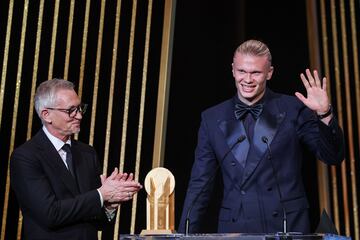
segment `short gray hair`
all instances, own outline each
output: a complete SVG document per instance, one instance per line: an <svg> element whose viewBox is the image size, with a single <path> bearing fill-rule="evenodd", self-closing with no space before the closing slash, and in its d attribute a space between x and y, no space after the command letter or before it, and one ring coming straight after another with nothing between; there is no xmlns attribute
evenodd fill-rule
<svg viewBox="0 0 360 240"><path fill-rule="evenodd" d="M39 117L41 118L41 112L44 108L48 107L52 107L56 104L57 98L57 92L60 90L65 89L74 90L74 84L71 82L63 79L59 79L55 78L55 79L48 80L41 83L38 87L35 94L35 100L34 106L35 104L35 109Z"/></svg>
<svg viewBox="0 0 360 240"><path fill-rule="evenodd" d="M239 53L242 54L256 56L266 56L271 66L272 61L272 57L269 49L267 45L264 43L258 40L255 40L251 39L244 42L235 50L234 56Z"/></svg>

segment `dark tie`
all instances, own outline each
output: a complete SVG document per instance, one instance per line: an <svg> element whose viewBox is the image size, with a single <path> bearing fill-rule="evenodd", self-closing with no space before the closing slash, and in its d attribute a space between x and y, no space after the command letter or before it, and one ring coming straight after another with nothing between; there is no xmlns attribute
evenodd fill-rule
<svg viewBox="0 0 360 240"><path fill-rule="evenodd" d="M68 169L73 177L75 178L74 168L73 163L72 157L71 148L69 144L64 144L62 148L66 153L66 161L68 168Z"/></svg>
<svg viewBox="0 0 360 240"><path fill-rule="evenodd" d="M254 119L257 119L260 115L263 109L263 104L259 104L251 106L248 106L244 104L236 103L235 106L235 115L236 119L243 119L248 114L246 113L250 113Z"/></svg>

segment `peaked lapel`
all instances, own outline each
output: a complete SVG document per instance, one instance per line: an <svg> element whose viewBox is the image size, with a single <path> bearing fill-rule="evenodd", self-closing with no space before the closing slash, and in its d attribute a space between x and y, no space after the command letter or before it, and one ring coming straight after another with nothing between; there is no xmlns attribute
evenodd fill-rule
<svg viewBox="0 0 360 240"><path fill-rule="evenodd" d="M55 173L59 176L61 180L67 188L71 191L73 195L77 195L78 193L77 185L75 180L70 173L61 158L58 152L42 130L40 130L34 137L34 139L39 147L39 150L42 156L42 161L43 161L52 168Z"/></svg>
<svg viewBox="0 0 360 240"><path fill-rule="evenodd" d="M245 138L241 143L237 143L240 136L246 136L246 132L242 121L236 120L221 120L223 121L219 121L219 127L223 133L225 137L227 144L232 153L238 162L241 164L245 162L247 157L250 145L248 138Z"/></svg>
<svg viewBox="0 0 360 240"><path fill-rule="evenodd" d="M284 119L285 119L286 113L281 111L276 103L276 95L271 90L267 89L266 101L264 105L263 113L261 114L259 118L256 122L254 128L254 135L252 141L252 146L250 150L247 158L246 165L241 183L242 186L249 178L253 173L260 162L264 157L264 155L267 150L267 144L262 140L265 136L268 140L268 144L270 145L274 138Z"/></svg>

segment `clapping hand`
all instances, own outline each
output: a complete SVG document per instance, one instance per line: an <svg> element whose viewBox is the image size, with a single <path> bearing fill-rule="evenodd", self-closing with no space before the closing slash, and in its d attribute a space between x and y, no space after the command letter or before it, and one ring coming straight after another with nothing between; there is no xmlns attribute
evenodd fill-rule
<svg viewBox="0 0 360 240"><path fill-rule="evenodd" d="M119 173L117 168L115 168L111 175L107 179L105 175L100 175L102 185L99 189L103 197L104 203L106 208L111 209L117 208L120 203L132 199L133 195L139 191L142 187L141 184L134 180L134 176L131 172L130 174L124 173Z"/></svg>

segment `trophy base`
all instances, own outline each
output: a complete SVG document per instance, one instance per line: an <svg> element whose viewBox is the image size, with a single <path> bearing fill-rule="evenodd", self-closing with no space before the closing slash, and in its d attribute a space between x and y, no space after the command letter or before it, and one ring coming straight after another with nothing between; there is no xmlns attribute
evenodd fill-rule
<svg viewBox="0 0 360 240"><path fill-rule="evenodd" d="M176 231L168 229L167 231L167 229L159 230L151 230L146 229L142 230L140 234L141 236L148 235L161 235L172 234L176 233Z"/></svg>

